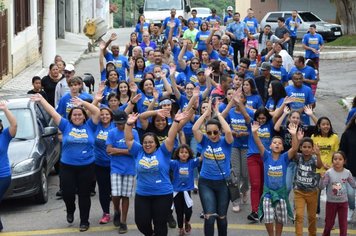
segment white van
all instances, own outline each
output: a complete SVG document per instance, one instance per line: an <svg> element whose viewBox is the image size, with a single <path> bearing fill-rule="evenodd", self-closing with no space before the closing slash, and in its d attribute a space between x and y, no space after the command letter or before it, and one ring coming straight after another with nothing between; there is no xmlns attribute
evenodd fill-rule
<svg viewBox="0 0 356 236"><path fill-rule="evenodd" d="M170 11L172 8L176 9L176 17L181 16L185 19L188 19L192 16L190 15L191 7L190 0L145 0L144 5L145 6L141 7L139 12L145 16L146 22L153 23L162 23L165 18L170 16Z"/></svg>

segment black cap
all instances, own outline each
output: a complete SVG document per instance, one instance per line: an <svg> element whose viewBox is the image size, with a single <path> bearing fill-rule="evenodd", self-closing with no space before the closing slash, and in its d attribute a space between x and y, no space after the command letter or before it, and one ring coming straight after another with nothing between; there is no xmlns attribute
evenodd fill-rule
<svg viewBox="0 0 356 236"><path fill-rule="evenodd" d="M125 124L127 122L128 116L124 111L119 110L114 112L113 113L113 122L116 124Z"/></svg>
<svg viewBox="0 0 356 236"><path fill-rule="evenodd" d="M206 71L202 68L198 68L196 72L196 74L203 73Z"/></svg>
<svg viewBox="0 0 356 236"><path fill-rule="evenodd" d="M314 24L312 24L309 26L316 29L316 25Z"/></svg>

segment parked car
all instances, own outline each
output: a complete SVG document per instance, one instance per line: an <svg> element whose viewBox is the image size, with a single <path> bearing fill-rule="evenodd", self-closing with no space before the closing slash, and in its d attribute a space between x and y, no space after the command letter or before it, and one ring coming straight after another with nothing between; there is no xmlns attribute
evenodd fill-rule
<svg viewBox="0 0 356 236"><path fill-rule="evenodd" d="M200 7L197 7L193 8L192 7L192 11L194 9L197 11L197 17L202 18L200 19L204 20L209 16L211 16L211 9L209 8Z"/></svg>
<svg viewBox="0 0 356 236"><path fill-rule="evenodd" d="M8 154L11 167L12 177L11 184L5 195L5 199L14 198L23 198L32 196L36 202L42 204L48 202L48 186L47 179L50 172L59 160L60 154L60 144L57 136L58 128L51 125L51 118L40 104L30 100L29 96L17 98L11 98L5 99L8 101L7 105L16 118L18 126L16 135L9 144ZM2 119L4 127L8 127L8 122L4 114L0 112L0 119Z"/></svg>
<svg viewBox="0 0 356 236"><path fill-rule="evenodd" d="M329 23L323 20L312 12L304 11L298 11L298 18L300 19L301 23L298 29L297 34L297 38L302 39L303 35L307 33L311 24L315 24L317 32L322 35L324 40L328 41L332 41L341 36L342 36L342 32L341 25ZM276 29L278 25L277 20L280 17L284 17L284 19L288 19L291 15L291 11L279 11L275 12L269 12L265 15L261 21L261 26L262 30L266 24L271 25L272 32Z"/></svg>

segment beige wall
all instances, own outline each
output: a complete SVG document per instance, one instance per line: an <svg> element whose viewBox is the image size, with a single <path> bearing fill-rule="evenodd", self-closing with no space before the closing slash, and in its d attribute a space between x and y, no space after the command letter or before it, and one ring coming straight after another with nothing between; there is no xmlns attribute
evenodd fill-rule
<svg viewBox="0 0 356 236"><path fill-rule="evenodd" d="M254 11L254 14L255 16L258 20L260 22L267 12L272 11L278 11L278 0L265 0L265 2L261 2L261 0L250 0L251 2L251 7Z"/></svg>
<svg viewBox="0 0 356 236"><path fill-rule="evenodd" d="M246 17L247 13L247 9L251 7L251 0L235 0L236 11L240 13L240 18L243 19Z"/></svg>

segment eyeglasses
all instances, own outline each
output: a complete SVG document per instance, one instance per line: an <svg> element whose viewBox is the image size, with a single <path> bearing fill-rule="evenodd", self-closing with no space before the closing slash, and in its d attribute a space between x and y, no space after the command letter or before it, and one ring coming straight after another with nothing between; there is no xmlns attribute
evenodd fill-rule
<svg viewBox="0 0 356 236"><path fill-rule="evenodd" d="M205 132L207 133L207 135L211 136L212 134L217 135L219 134L219 131L215 130L213 131L209 131Z"/></svg>
<svg viewBox="0 0 356 236"><path fill-rule="evenodd" d="M247 66L239 65L239 68L242 68L247 69Z"/></svg>
<svg viewBox="0 0 356 236"><path fill-rule="evenodd" d="M144 140L143 145L147 145L154 144L156 142L152 141L145 141Z"/></svg>
<svg viewBox="0 0 356 236"><path fill-rule="evenodd" d="M72 72L70 71L64 71L65 74L70 74Z"/></svg>
<svg viewBox="0 0 356 236"><path fill-rule="evenodd" d="M200 62L191 62L191 64L200 64Z"/></svg>
<svg viewBox="0 0 356 236"><path fill-rule="evenodd" d="M187 87L186 90L194 90L194 88L191 88Z"/></svg>

